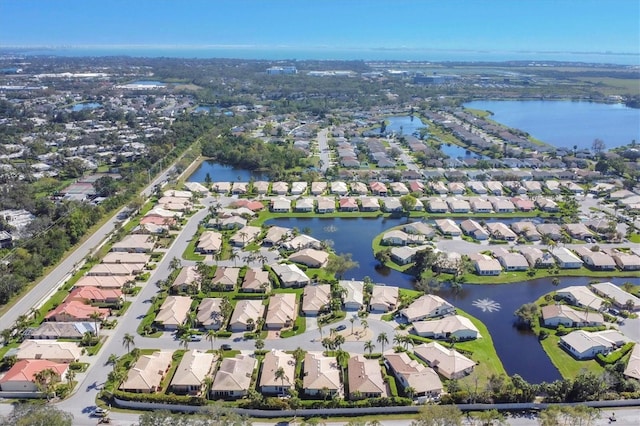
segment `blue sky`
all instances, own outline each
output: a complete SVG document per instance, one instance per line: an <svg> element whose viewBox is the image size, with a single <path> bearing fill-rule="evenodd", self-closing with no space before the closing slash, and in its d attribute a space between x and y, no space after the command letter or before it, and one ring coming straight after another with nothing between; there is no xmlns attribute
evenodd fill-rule
<svg viewBox="0 0 640 426"><path fill-rule="evenodd" d="M127 45L243 45L271 47L350 48L477 49L515 51L571 51L640 53L640 2L636 0L408 0L279 0L196 0L182 1L152 0L0 0L0 46Z"/></svg>

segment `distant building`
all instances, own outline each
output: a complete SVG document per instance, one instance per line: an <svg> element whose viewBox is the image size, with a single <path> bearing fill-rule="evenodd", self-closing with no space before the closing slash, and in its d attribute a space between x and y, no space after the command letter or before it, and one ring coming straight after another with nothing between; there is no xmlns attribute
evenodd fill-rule
<svg viewBox="0 0 640 426"><path fill-rule="evenodd" d="M286 66L282 67L278 66L274 66L274 67L267 68L266 72L268 76L269 75L286 75L297 74L297 68L294 66Z"/></svg>

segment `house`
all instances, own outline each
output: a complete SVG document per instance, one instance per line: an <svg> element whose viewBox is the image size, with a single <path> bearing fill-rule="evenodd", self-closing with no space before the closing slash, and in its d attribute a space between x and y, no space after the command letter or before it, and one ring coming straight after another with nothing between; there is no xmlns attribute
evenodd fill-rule
<svg viewBox="0 0 640 426"><path fill-rule="evenodd" d="M385 364L398 381L398 387L401 389L412 388L414 397L426 399L431 398L436 399L440 397L443 392L443 385L437 373L432 369L415 360L412 360L405 352L389 354L384 355L385 360Z"/></svg>
<svg viewBox="0 0 640 426"><path fill-rule="evenodd" d="M175 330L186 321L191 305L192 301L190 297L180 296L167 296L167 297L161 306L154 322L161 326L167 330Z"/></svg>
<svg viewBox="0 0 640 426"><path fill-rule="evenodd" d="M304 288L302 299L302 311L305 316L316 316L329 307L331 300L331 286L328 284L320 284L318 285L311 285Z"/></svg>
<svg viewBox="0 0 640 426"><path fill-rule="evenodd" d="M631 353L627 364L623 374L628 377L633 378L640 381L640 344L635 344L633 349Z"/></svg>
<svg viewBox="0 0 640 426"><path fill-rule="evenodd" d="M515 206L517 208L521 211L526 212L532 211L535 207L534 203L530 200L525 198L517 197L513 197L515 198L511 198L511 201Z"/></svg>
<svg viewBox="0 0 640 426"><path fill-rule="evenodd" d="M538 224L537 227L538 232L543 235L554 241L560 241L563 237L562 230L559 224Z"/></svg>
<svg viewBox="0 0 640 426"><path fill-rule="evenodd" d="M502 254L496 257L500 263L503 267L505 271L525 271L529 268L529 264L526 258L522 254L509 252L509 253Z"/></svg>
<svg viewBox="0 0 640 426"><path fill-rule="evenodd" d="M554 201L550 199L546 198L537 198L535 202L536 206L541 210L545 212L558 212L559 208L558 204Z"/></svg>
<svg viewBox="0 0 640 426"><path fill-rule="evenodd" d="M282 245L286 250L301 250L306 248L321 249L323 246L322 242L316 239L305 234L300 234L289 240L284 242Z"/></svg>
<svg viewBox="0 0 640 426"><path fill-rule="evenodd" d="M640 270L640 256L632 254L627 254L620 252L615 252L612 257L617 266L623 271L627 271Z"/></svg>
<svg viewBox="0 0 640 426"><path fill-rule="evenodd" d="M172 290L179 292L195 291L196 292L200 290L201 277L200 274L195 266L184 266L180 271L178 275L172 285Z"/></svg>
<svg viewBox="0 0 640 426"><path fill-rule="evenodd" d="M340 211L358 211L358 205L356 199L352 197L344 197L339 199L339 207Z"/></svg>
<svg viewBox="0 0 640 426"><path fill-rule="evenodd" d="M101 263L110 264L147 264L150 259L150 255L142 253L111 252L109 252L102 258Z"/></svg>
<svg viewBox="0 0 640 426"><path fill-rule="evenodd" d="M637 297L625 291L621 288L610 282L603 282L590 285L591 289L597 294L611 300L616 307L633 311L636 310L640 310L640 299Z"/></svg>
<svg viewBox="0 0 640 426"><path fill-rule="evenodd" d="M330 213L335 212L336 208L336 204L335 199L327 197L318 197L317 200L317 212L320 213Z"/></svg>
<svg viewBox="0 0 640 426"><path fill-rule="evenodd" d="M215 274L212 280L212 284L213 288L222 291L234 291L238 281L240 270L240 268L234 267L229 267L219 266L216 270Z"/></svg>
<svg viewBox="0 0 640 426"><path fill-rule="evenodd" d="M212 191L218 194L228 194L231 190L231 182L216 182L212 184Z"/></svg>
<svg viewBox="0 0 640 426"><path fill-rule="evenodd" d="M234 399L246 396L251 385L252 375L257 363L256 359L249 355L239 354L232 358L228 357L223 359L213 381L210 391L212 398Z"/></svg>
<svg viewBox="0 0 640 426"><path fill-rule="evenodd" d="M201 395L205 384L205 379L210 373L212 369L214 358L214 354L196 350L190 350L185 352L180 363L176 369L169 386L170 391L177 394L187 394L193 396L197 396Z"/></svg>
<svg viewBox="0 0 640 426"><path fill-rule="evenodd" d="M123 287L127 281L133 280L135 278L132 276L93 276L85 275L78 280L74 285L74 288L83 287L87 286L100 288L107 289L119 289Z"/></svg>
<svg viewBox="0 0 640 426"><path fill-rule="evenodd" d="M555 262L552 255L548 252L544 252L536 247L525 247L520 248L519 250L522 255L524 255L530 267L541 268L549 268L554 266Z"/></svg>
<svg viewBox="0 0 640 426"><path fill-rule="evenodd" d="M359 354L349 358L347 368L348 372L349 396L350 399L370 398L378 398L387 396L386 384L383 378L378 360L374 359L366 359L363 355Z"/></svg>
<svg viewBox="0 0 640 426"><path fill-rule="evenodd" d="M513 203L510 201L505 199L499 198L497 198L492 201L493 210L497 213L512 213L515 211L515 207Z"/></svg>
<svg viewBox="0 0 640 426"><path fill-rule="evenodd" d="M542 191L542 187L541 183L537 181L532 181L526 180L521 182L523 186L529 194L534 195L540 194Z"/></svg>
<svg viewBox="0 0 640 426"><path fill-rule="evenodd" d="M35 329L30 329L25 333L25 337L32 339L49 339L53 340L58 339L82 339L86 332L96 336L100 328L100 324L86 321L88 322L44 322Z"/></svg>
<svg viewBox="0 0 640 426"><path fill-rule="evenodd" d="M264 316L265 307L262 303L262 300L246 299L238 300L229 321L229 330L233 332L244 332L252 330L257 323L258 319Z"/></svg>
<svg viewBox="0 0 640 426"><path fill-rule="evenodd" d="M437 342L431 342L429 343L424 343L413 348L414 354L419 358L425 362L439 374L448 379L459 379L472 373L476 363L470 359L453 349L446 348Z"/></svg>
<svg viewBox="0 0 640 426"><path fill-rule="evenodd" d="M540 234L536 228L534 223L527 221L518 221L520 222L515 222L511 224L511 229L517 234L525 237L529 241L538 241L542 238Z"/></svg>
<svg viewBox="0 0 640 426"><path fill-rule="evenodd" d="M375 181L376 182L371 182L369 186L372 194L377 195L382 197L386 197L388 194L388 190L385 184L381 182Z"/></svg>
<svg viewBox="0 0 640 426"><path fill-rule="evenodd" d="M409 181L409 188L411 192L416 193L423 193L424 191L425 186L424 186L423 182L422 182L418 180L413 180Z"/></svg>
<svg viewBox="0 0 640 426"><path fill-rule="evenodd" d="M426 294L416 299L408 306L400 311L400 314L409 322L419 321L428 318L432 318L451 314L455 313L455 308L449 303L439 296L428 294Z"/></svg>
<svg viewBox="0 0 640 426"><path fill-rule="evenodd" d="M285 213L290 212L291 208L291 200L283 197L279 197L271 200L270 205L270 211L278 213Z"/></svg>
<svg viewBox="0 0 640 426"><path fill-rule="evenodd" d="M290 255L288 259L289 261L305 265L312 268L323 268L327 263L329 258L329 254L327 252L310 248L306 248L299 251Z"/></svg>
<svg viewBox="0 0 640 426"><path fill-rule="evenodd" d="M303 367L304 368L303 385L302 387L305 394L312 396L320 395L325 392L330 396L336 394L343 394L342 384L340 380L340 370L337 361L334 357L327 357L319 352L307 352L305 356Z"/></svg>
<svg viewBox="0 0 640 426"><path fill-rule="evenodd" d="M450 339L454 337L459 341L472 340L481 337L478 330L475 326L468 318L458 315L453 315L434 320L413 322L415 332L418 336L436 339Z"/></svg>
<svg viewBox="0 0 640 426"><path fill-rule="evenodd" d="M361 211L364 212L370 212L377 211L380 209L380 205L378 199L374 197L362 197L360 200L361 207Z"/></svg>
<svg viewBox="0 0 640 426"><path fill-rule="evenodd" d="M544 184L548 192L552 194L556 195L560 194L561 191L559 182L554 180L548 180L544 182Z"/></svg>
<svg viewBox="0 0 640 426"><path fill-rule="evenodd" d="M311 193L314 195L320 195L324 193L327 189L327 183L323 181L317 181L311 183ZM345 194L346 192L346 184L345 186Z"/></svg>
<svg viewBox="0 0 640 426"><path fill-rule="evenodd" d="M306 285L310 283L310 279L297 265L293 264L274 264L270 266L270 267L280 280L281 287L301 287Z"/></svg>
<svg viewBox="0 0 640 426"><path fill-rule="evenodd" d="M162 208L166 210L182 212L189 211L193 206L189 199L165 196L158 199L157 204L160 208Z"/></svg>
<svg viewBox="0 0 640 426"><path fill-rule="evenodd" d="M618 342L628 340L616 330L607 330L599 332L589 332L582 330L577 330L560 337L559 345L577 359L593 359L600 353L605 355L614 350L619 346Z"/></svg>
<svg viewBox="0 0 640 426"><path fill-rule="evenodd" d="M449 219L436 219L435 223L437 227L443 235L450 236L460 236L462 233L461 229L459 228L453 220Z"/></svg>
<svg viewBox="0 0 640 426"><path fill-rule="evenodd" d="M33 340L29 339L21 343L15 354L17 360L29 359L46 360L67 364L78 361L82 354L82 350L76 343L72 342L41 340Z"/></svg>
<svg viewBox="0 0 640 426"><path fill-rule="evenodd" d="M133 264L129 263L111 264L101 263L93 266L87 273L88 276L122 276L131 277L128 279L133 279L133 276L142 273L145 267L145 264Z"/></svg>
<svg viewBox="0 0 640 426"><path fill-rule="evenodd" d="M409 190L404 183L400 182L391 182L389 185L393 194L399 196L401 196L409 194Z"/></svg>
<svg viewBox="0 0 640 426"><path fill-rule="evenodd" d="M363 306L364 296L364 281L346 280L340 280L338 285L345 290L343 298L343 306L346 311L356 311L360 310Z"/></svg>
<svg viewBox="0 0 640 426"><path fill-rule="evenodd" d="M473 212L478 213L489 213L493 211L493 205L487 200L479 198L475 198L471 200L470 205Z"/></svg>
<svg viewBox="0 0 640 426"><path fill-rule="evenodd" d="M455 213L468 213L470 210L470 203L463 199L451 199L447 201L447 202L449 209L450 212Z"/></svg>
<svg viewBox="0 0 640 426"><path fill-rule="evenodd" d="M0 379L0 389L4 392L41 392L40 388L36 383L36 378L39 373L45 370L51 370L55 372L59 381L64 383L69 366L67 363L60 363L43 359L23 359L16 362Z"/></svg>
<svg viewBox="0 0 640 426"><path fill-rule="evenodd" d="M289 190L289 184L285 182L279 181L273 183L272 186L271 193L277 195L285 195L287 194Z"/></svg>
<svg viewBox="0 0 640 426"><path fill-rule="evenodd" d="M398 246L403 246L407 244L408 234L398 229L394 229L383 234L381 240L381 244L385 245Z"/></svg>
<svg viewBox="0 0 640 426"><path fill-rule="evenodd" d="M434 213L447 213L448 211L448 206L446 202L444 200L440 199L430 199L428 202L428 208L429 212Z"/></svg>
<svg viewBox="0 0 640 426"><path fill-rule="evenodd" d="M590 251L582 256L582 261L583 259L585 265L587 265L590 269L603 271L604 270L611 271L616 269L616 263L612 257L605 253L599 251L597 252Z"/></svg>
<svg viewBox="0 0 640 426"><path fill-rule="evenodd" d="M273 295L269 299L269 303L266 316L265 325L267 329L276 330L292 326L296 319L297 315L296 293L278 293Z"/></svg>
<svg viewBox="0 0 640 426"><path fill-rule="evenodd" d="M401 265L405 265L413 262L414 257L417 252L418 251L416 247L400 246L395 246L391 248L390 253L391 258L396 264Z"/></svg>
<svg viewBox="0 0 640 426"><path fill-rule="evenodd" d="M390 198L386 198L382 200L384 211L389 212L399 212L403 211L403 208L401 203L398 198L392 197Z"/></svg>
<svg viewBox="0 0 640 426"><path fill-rule="evenodd" d="M197 251L203 254L212 254L219 253L222 245L222 234L212 231L204 231L200 236L196 248Z"/></svg>
<svg viewBox="0 0 640 426"><path fill-rule="evenodd" d="M231 216L220 219L216 218L217 219L210 219L209 223L213 222L216 226L223 230L238 230L244 228L247 224L247 220L240 216L235 215L231 215Z"/></svg>
<svg viewBox="0 0 640 426"><path fill-rule="evenodd" d="M258 268L248 268L243 279L241 287L241 292L250 292L265 293L270 291L271 285L269 280L269 276L268 272Z"/></svg>
<svg viewBox="0 0 640 426"><path fill-rule="evenodd" d="M503 185L498 181L486 181L485 184L489 194L496 196L500 196L503 195Z"/></svg>
<svg viewBox="0 0 640 426"><path fill-rule="evenodd" d="M306 193L307 189L307 182L297 181L298 182L293 182L291 186L291 194L294 195L302 195Z"/></svg>
<svg viewBox="0 0 640 426"><path fill-rule="evenodd" d="M260 380L258 386L262 394L277 395L285 395L295 384L295 375L296 361L293 355L287 353L279 350L272 349L264 355L261 369ZM281 367L284 372L284 378L276 377L276 373Z"/></svg>
<svg viewBox="0 0 640 426"><path fill-rule="evenodd" d="M467 219L460 223L460 227L465 235L475 238L477 240L485 240L489 239L489 235L487 231L477 222L471 219Z"/></svg>
<svg viewBox="0 0 640 426"><path fill-rule="evenodd" d="M370 299L369 310L372 312L388 312L396 309L397 305L399 292L398 291L398 287L393 286L373 285L372 294Z"/></svg>
<svg viewBox="0 0 640 426"><path fill-rule="evenodd" d="M448 190L451 194L458 195L462 195L465 191L465 184L461 182L449 182L447 186Z"/></svg>
<svg viewBox="0 0 640 426"><path fill-rule="evenodd" d="M222 325L223 318L221 310L223 299L221 298L203 298L198 307L196 317L197 323L202 327L208 330L219 330Z"/></svg>
<svg viewBox="0 0 640 426"><path fill-rule="evenodd" d="M269 186L269 182L263 181L257 181L253 183L253 190L259 195L264 195L268 192Z"/></svg>
<svg viewBox="0 0 640 426"><path fill-rule="evenodd" d="M93 304L119 306L122 302L122 291L119 289L101 289L97 287L87 286L74 288L65 300L70 301L76 300L86 304Z"/></svg>
<svg viewBox="0 0 640 426"><path fill-rule="evenodd" d="M304 198L299 198L296 202L295 209L293 209L297 212L310 212L314 211L314 207L315 201L313 198L309 198L308 197Z"/></svg>
<svg viewBox="0 0 640 426"><path fill-rule="evenodd" d="M603 325L604 321L602 314L590 311L579 311L574 309L567 305L561 304L542 306L541 312L544 325L548 327L557 327L560 325L573 328L578 327L586 327Z"/></svg>
<svg viewBox="0 0 640 426"><path fill-rule="evenodd" d="M582 267L583 263L580 259L569 250L564 247L557 247L550 251L555 258L558 265L560 269L578 269Z"/></svg>
<svg viewBox="0 0 640 426"><path fill-rule="evenodd" d="M252 242L260 235L262 231L260 227L252 226L246 226L235 233L231 237L229 241L232 246L237 247L244 247L248 244Z"/></svg>
<svg viewBox="0 0 640 426"><path fill-rule="evenodd" d="M487 276L497 276L502 272L502 268L498 260L482 255L484 257L474 261L474 267L478 275Z"/></svg>
<svg viewBox="0 0 640 426"><path fill-rule="evenodd" d="M604 300L597 296L585 286L571 286L556 291L556 295L561 298L564 299L573 305L585 308L588 308L596 310L600 310L604 301Z"/></svg>
<svg viewBox="0 0 640 426"><path fill-rule="evenodd" d="M423 222L413 222L403 226L403 231L409 234L423 235L427 238L432 238L436 236L435 230L427 224Z"/></svg>
<svg viewBox="0 0 640 426"><path fill-rule="evenodd" d="M448 193L448 189L443 182L439 181L435 181L437 182L430 182L429 184L430 188L435 194L444 195Z"/></svg>
<svg viewBox="0 0 640 426"><path fill-rule="evenodd" d="M267 231L266 235L263 239L263 245L268 246L275 246L283 242L287 238L291 235L291 229L277 226L271 226Z"/></svg>
<svg viewBox="0 0 640 426"><path fill-rule="evenodd" d="M345 182L339 181L333 181L335 182L331 182L330 191L333 195L334 194L341 196L345 196L348 192L347 184Z"/></svg>
<svg viewBox="0 0 640 426"><path fill-rule="evenodd" d="M45 321L70 322L94 321L90 317L96 313L99 315L101 320L105 320L110 314L110 309L91 306L77 300L69 300L60 304L45 316Z"/></svg>
<svg viewBox="0 0 640 426"><path fill-rule="evenodd" d="M153 251L155 245L154 238L146 235L138 235L134 234L125 236L122 240L112 245L111 251L118 252L143 253L147 253Z"/></svg>
<svg viewBox="0 0 640 426"><path fill-rule="evenodd" d="M571 237L575 239L584 240L592 238L594 235L588 228L585 224L581 223L570 223L564 225L564 228Z"/></svg>
<svg viewBox="0 0 640 426"><path fill-rule="evenodd" d="M479 181L468 181L466 185L470 190L479 195L482 195L487 194L487 190L483 183Z"/></svg>
<svg viewBox="0 0 640 426"><path fill-rule="evenodd" d="M517 239L517 235L502 222L496 222L492 223L488 223L487 228L492 238L500 240L509 241L514 241Z"/></svg>

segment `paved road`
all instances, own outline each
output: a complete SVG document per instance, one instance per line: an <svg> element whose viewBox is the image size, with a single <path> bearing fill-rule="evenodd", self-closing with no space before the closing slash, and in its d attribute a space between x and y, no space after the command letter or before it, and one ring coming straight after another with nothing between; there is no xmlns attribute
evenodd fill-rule
<svg viewBox="0 0 640 426"><path fill-rule="evenodd" d="M329 129L323 129L318 132L317 139L320 159L322 162L321 171L324 173L331 165L330 152L328 144L328 135Z"/></svg>
<svg viewBox="0 0 640 426"><path fill-rule="evenodd" d="M404 163L408 170L419 171L420 169L416 164L414 160L404 147L394 139L389 138L387 140L391 148L397 148L401 153L399 157Z"/></svg>
<svg viewBox="0 0 640 426"><path fill-rule="evenodd" d="M32 307L38 307L48 299L57 289L57 288L73 274L76 268L91 251L100 245L103 240L115 229L115 224L118 222L117 217L122 210L120 210L65 259L61 262L31 290L12 306L0 319L0 329L5 329L11 327L16 321L19 316L28 313ZM147 198L153 192L155 185L167 180L167 176L174 167L171 167L155 179L140 193Z"/></svg>

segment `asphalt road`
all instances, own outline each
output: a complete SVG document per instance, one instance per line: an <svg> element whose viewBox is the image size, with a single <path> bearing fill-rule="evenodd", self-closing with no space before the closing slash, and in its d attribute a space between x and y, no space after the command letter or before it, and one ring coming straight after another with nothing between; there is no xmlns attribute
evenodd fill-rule
<svg viewBox="0 0 640 426"><path fill-rule="evenodd" d="M322 162L321 171L324 173L331 165L330 152L328 144L328 134L329 130L325 128L319 131L317 138L320 159Z"/></svg>

